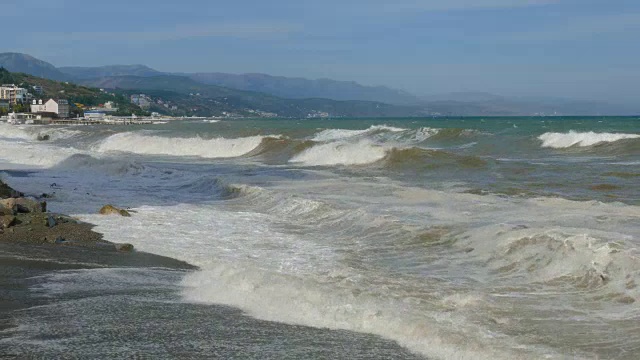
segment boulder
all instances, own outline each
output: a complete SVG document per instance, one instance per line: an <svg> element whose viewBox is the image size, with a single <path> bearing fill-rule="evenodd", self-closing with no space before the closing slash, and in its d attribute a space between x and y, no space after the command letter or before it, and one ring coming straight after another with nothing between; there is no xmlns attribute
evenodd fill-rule
<svg viewBox="0 0 640 360"><path fill-rule="evenodd" d="M13 210L15 209L5 207L4 205L0 204L0 216L11 215L15 215L16 211Z"/></svg>
<svg viewBox="0 0 640 360"><path fill-rule="evenodd" d="M11 215L5 215L0 217L0 228L4 229L5 228L9 228L17 224L17 219L15 216Z"/></svg>
<svg viewBox="0 0 640 360"><path fill-rule="evenodd" d="M45 225L50 228L56 227L57 223L53 216L50 215L49 214L45 220Z"/></svg>
<svg viewBox="0 0 640 360"><path fill-rule="evenodd" d="M15 201L15 198L6 198L8 199L4 199L0 200L0 206L3 210L3 212L5 211L9 211L13 213L17 213L17 205Z"/></svg>
<svg viewBox="0 0 640 360"><path fill-rule="evenodd" d="M121 209L116 207L112 205L105 205L100 209L99 213L105 215L118 215L126 217L130 217L131 215L127 210Z"/></svg>
<svg viewBox="0 0 640 360"><path fill-rule="evenodd" d="M37 213L46 212L46 202L40 202L33 198L29 198L21 197L19 198L11 198L0 200L0 207L11 209L16 212L23 213Z"/></svg>
<svg viewBox="0 0 640 360"><path fill-rule="evenodd" d="M119 243L121 244L115 243L117 244L114 244L117 251L124 252L129 252L133 251L134 247L132 244L124 243Z"/></svg>
<svg viewBox="0 0 640 360"><path fill-rule="evenodd" d="M46 202L40 202L33 198L29 198L24 197L20 198L15 198L15 202L18 208L18 212L25 213L39 213L46 212Z"/></svg>

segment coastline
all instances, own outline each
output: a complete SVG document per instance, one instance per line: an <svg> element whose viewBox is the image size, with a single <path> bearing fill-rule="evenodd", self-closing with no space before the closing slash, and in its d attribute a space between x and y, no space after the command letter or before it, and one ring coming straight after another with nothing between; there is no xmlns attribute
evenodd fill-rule
<svg viewBox="0 0 640 360"><path fill-rule="evenodd" d="M26 199L23 194L0 180L0 218L5 223L0 223L0 339L2 339L2 331L14 326L12 319L12 312L34 306L46 304L47 300L33 297L29 289L30 279L48 274L53 271L66 270L108 268L165 268L174 270L193 271L196 267L185 262L162 256L137 251L129 244L118 244L104 240L102 235L92 230L94 225L76 220L68 215L38 211L13 211L15 215L6 215L7 209L1 203L8 199ZM45 199L31 198L38 201ZM16 219L11 221L6 218Z"/></svg>
<svg viewBox="0 0 640 360"><path fill-rule="evenodd" d="M288 324L257 319L234 307L182 302L179 291L180 279L199 268L185 262L128 248L123 251L114 243L104 240L100 234L92 230L93 225L78 221L66 215L50 213L20 214L22 223L14 225L0 234L0 358L22 358L26 359L55 358L61 355L83 358L129 358L138 356L161 359L190 358L235 358L258 359L266 358L387 359L425 359L420 355L414 354L394 341L372 334ZM23 196L0 180L0 195ZM63 221L52 228L46 230L44 220L45 214ZM54 232L67 240L62 242L48 241Z"/></svg>

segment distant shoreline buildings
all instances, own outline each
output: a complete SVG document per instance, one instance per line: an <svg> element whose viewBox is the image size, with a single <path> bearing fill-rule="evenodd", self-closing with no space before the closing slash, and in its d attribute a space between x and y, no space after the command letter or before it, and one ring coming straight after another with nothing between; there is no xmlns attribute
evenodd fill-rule
<svg viewBox="0 0 640 360"><path fill-rule="evenodd" d="M37 101L34 99L31 105L31 113L38 114L55 114L56 117L61 118L68 118L70 113L70 106L68 100L62 99L55 100L50 98L47 102L43 103L43 100L39 100Z"/></svg>
<svg viewBox="0 0 640 360"><path fill-rule="evenodd" d="M7 100L10 105L16 105L19 103L24 104L30 99L30 95L27 89L21 88L13 84L3 84L0 88L0 100Z"/></svg>

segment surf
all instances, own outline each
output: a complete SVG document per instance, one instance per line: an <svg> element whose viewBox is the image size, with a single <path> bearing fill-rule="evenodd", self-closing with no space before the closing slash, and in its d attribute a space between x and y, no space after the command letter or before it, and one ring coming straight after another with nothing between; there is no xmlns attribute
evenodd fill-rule
<svg viewBox="0 0 640 360"><path fill-rule="evenodd" d="M588 147L605 143L610 143L628 139L640 139L640 134L614 133L609 133L605 132L601 133L597 133L592 131L588 132L578 132L572 130L567 133L549 132L542 134L537 138L542 141L542 147L560 149L574 147Z"/></svg>
<svg viewBox="0 0 640 360"><path fill-rule="evenodd" d="M260 145L265 136L256 136L237 138L228 138L220 137L208 139L197 137L184 138L180 137L165 137L143 132L127 132L112 135L98 143L94 148L94 150L101 153L114 152L124 152L147 155L189 156L207 158L229 158L242 156L250 152Z"/></svg>

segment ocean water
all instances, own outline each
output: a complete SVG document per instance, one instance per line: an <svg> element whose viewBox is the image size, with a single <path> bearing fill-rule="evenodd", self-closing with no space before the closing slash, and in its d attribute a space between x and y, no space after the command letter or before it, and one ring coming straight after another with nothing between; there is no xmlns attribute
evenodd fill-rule
<svg viewBox="0 0 640 360"><path fill-rule="evenodd" d="M0 125L0 170L30 170L29 177L14 178L7 171L2 177L29 193L56 192L48 207L94 223L107 240L132 243L141 250L183 260L199 267L198 271L166 276L132 274L132 286L144 289L155 285L140 278L163 279L162 288L171 293L171 303L199 309L223 305L265 324L284 324L331 330L345 344L354 333L373 335L407 349L397 357L421 356L432 359L552 359L579 358L636 359L640 357L640 258L640 118L534 118L495 118L176 121L158 125L53 127ZM293 342L314 341L317 335L292 331L273 344L284 355ZM107 202L135 210L131 218L96 216L97 210ZM203 331L201 322L188 324L172 338L178 345L192 341L194 326ZM176 319L183 308L171 305L163 311ZM52 136L48 143L35 140L43 132ZM62 346L53 339L39 346ZM51 280L52 284L64 283L65 277ZM379 358L389 358L389 352L380 352ZM197 314L206 323L206 311ZM320 353L309 357L336 357Z"/></svg>

